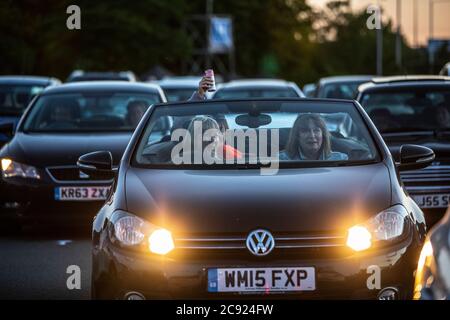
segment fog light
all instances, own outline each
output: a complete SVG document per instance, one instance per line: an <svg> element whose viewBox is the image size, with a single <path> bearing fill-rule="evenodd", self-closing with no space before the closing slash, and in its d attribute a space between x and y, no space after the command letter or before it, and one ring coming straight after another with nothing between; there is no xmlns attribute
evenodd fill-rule
<svg viewBox="0 0 450 320"><path fill-rule="evenodd" d="M348 247L349 247L355 251L360 251L365 250L371 247L371 239L372 237L370 232L365 227L361 226L354 226L348 230L347 241L346 243Z"/></svg>
<svg viewBox="0 0 450 320"><path fill-rule="evenodd" d="M174 249L174 244L171 233L167 230L163 229L158 229L151 234L149 238L149 248L151 252L158 254L164 255L168 253Z"/></svg>
<svg viewBox="0 0 450 320"><path fill-rule="evenodd" d="M141 294L137 292L129 292L125 294L124 299L127 300L146 300L144 296L144 295Z"/></svg>
<svg viewBox="0 0 450 320"><path fill-rule="evenodd" d="M385 288L380 291L378 295L378 300L398 300L398 291L396 288L390 287L389 288Z"/></svg>

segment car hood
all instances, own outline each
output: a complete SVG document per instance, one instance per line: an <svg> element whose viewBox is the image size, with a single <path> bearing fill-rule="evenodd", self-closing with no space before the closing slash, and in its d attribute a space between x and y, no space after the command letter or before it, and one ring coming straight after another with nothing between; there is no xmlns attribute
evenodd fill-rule
<svg viewBox="0 0 450 320"><path fill-rule="evenodd" d="M382 163L353 167L293 169L281 169L276 176L261 176L259 170L165 170L129 168L126 178L126 198L128 211L139 216L156 225L180 233L246 233L257 228L263 228L276 232L339 232L356 223L360 223L391 205L391 187L388 168Z"/></svg>
<svg viewBox="0 0 450 320"><path fill-rule="evenodd" d="M95 151L106 150L112 152L114 164L118 164L131 136L131 133L106 133L84 134L27 134L18 132L8 146L8 156L17 161L38 167L65 165L75 165L79 157L84 154Z"/></svg>

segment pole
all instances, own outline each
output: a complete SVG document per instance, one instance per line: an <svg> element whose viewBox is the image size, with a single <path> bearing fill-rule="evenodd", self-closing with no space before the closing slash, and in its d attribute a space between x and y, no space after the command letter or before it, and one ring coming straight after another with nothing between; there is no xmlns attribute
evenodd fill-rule
<svg viewBox="0 0 450 320"><path fill-rule="evenodd" d="M417 49L418 45L418 0L414 0L413 9L413 31L414 45Z"/></svg>
<svg viewBox="0 0 450 320"><path fill-rule="evenodd" d="M402 48L401 33L402 15L401 8L402 10L401 4L401 0L397 0L396 3L397 24L396 45L396 64L401 70L402 66Z"/></svg>
<svg viewBox="0 0 450 320"><path fill-rule="evenodd" d="M205 66L205 70L213 67L211 66L212 59L211 54L209 51L209 44L211 28L211 20L213 13L214 0L206 0L206 22L207 30L206 34L207 38L205 43L207 48L206 49Z"/></svg>
<svg viewBox="0 0 450 320"><path fill-rule="evenodd" d="M383 26L382 21L381 10L380 1L378 1L378 10L377 14L380 21L381 26L377 31L377 75L382 77L383 73L383 32L382 28Z"/></svg>

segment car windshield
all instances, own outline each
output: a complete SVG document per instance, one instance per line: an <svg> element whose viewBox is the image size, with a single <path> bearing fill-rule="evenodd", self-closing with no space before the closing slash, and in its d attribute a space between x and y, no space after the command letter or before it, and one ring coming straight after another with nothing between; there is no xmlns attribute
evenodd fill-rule
<svg viewBox="0 0 450 320"><path fill-rule="evenodd" d="M419 131L450 130L450 86L445 89L417 88L402 89L397 91L391 90L383 92L368 92L361 98L361 103L381 133L409 131Z"/></svg>
<svg viewBox="0 0 450 320"><path fill-rule="evenodd" d="M266 88L250 88L228 89L221 89L217 91L213 98L216 99L236 99L259 98L295 98L299 96L295 90L291 88L277 88L270 87Z"/></svg>
<svg viewBox="0 0 450 320"><path fill-rule="evenodd" d="M185 88L164 88L163 86L163 90L166 96L168 102L170 102L187 101L198 88L199 87Z"/></svg>
<svg viewBox="0 0 450 320"><path fill-rule="evenodd" d="M33 97L39 93L44 90L45 86L31 85L0 85L0 115L20 116L29 103Z"/></svg>
<svg viewBox="0 0 450 320"><path fill-rule="evenodd" d="M159 95L155 93L146 94L142 93L125 92L113 93L104 92L102 93L76 93L58 94L41 96L36 102L26 120L24 124L23 130L29 132L85 132L108 131L133 131L149 106L155 103L161 102Z"/></svg>
<svg viewBox="0 0 450 320"><path fill-rule="evenodd" d="M228 167L252 165L266 165L271 162L302 167L307 163L313 166L331 166L359 164L376 160L377 154L374 143L360 114L352 103L272 101L239 101L232 102L212 101L203 104L160 105L155 108L143 132L133 161L136 165L180 167L210 167L216 165Z"/></svg>
<svg viewBox="0 0 450 320"><path fill-rule="evenodd" d="M358 87L365 81L357 81L355 82L345 82L333 83L327 84L323 86L320 93L319 98L340 99L349 99L351 100L355 98Z"/></svg>

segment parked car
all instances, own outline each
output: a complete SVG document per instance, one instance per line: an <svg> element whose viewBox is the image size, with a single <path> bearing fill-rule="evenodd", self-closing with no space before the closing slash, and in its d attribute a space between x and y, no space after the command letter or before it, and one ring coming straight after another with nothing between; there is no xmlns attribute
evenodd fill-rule
<svg viewBox="0 0 450 320"><path fill-rule="evenodd" d="M67 82L93 81L123 81L136 82L136 78L135 74L131 71L109 72L97 72L78 70L74 70L69 76L66 81Z"/></svg>
<svg viewBox="0 0 450 320"><path fill-rule="evenodd" d="M340 76L323 78L319 80L315 93L316 93L315 97L319 98L340 99L355 99L358 92L358 87L362 84L370 81L374 76L363 75L365 76Z"/></svg>
<svg viewBox="0 0 450 320"><path fill-rule="evenodd" d="M316 84L311 83L303 86L303 93L304 93L306 97L311 98L315 97L317 87Z"/></svg>
<svg viewBox="0 0 450 320"><path fill-rule="evenodd" d="M14 207L13 216L3 216L3 211L0 218L11 218L22 225L38 224L72 226L89 224L96 212L101 206L106 198L112 181L107 175L98 175L94 177L80 173L76 164L78 157L84 153L96 150L108 150L113 156L113 166L117 166L131 135L146 109L152 104L166 101L160 86L140 83L114 82L82 82L84 83L65 84L45 89L31 104L21 119L11 141L0 150L1 171L0 202L6 207ZM159 126L162 131L166 124L160 122Z"/></svg>
<svg viewBox="0 0 450 320"><path fill-rule="evenodd" d="M198 88L201 77L189 76L184 77L171 77L165 78L159 81L153 82L161 86L167 98L168 102L187 101Z"/></svg>
<svg viewBox="0 0 450 320"><path fill-rule="evenodd" d="M31 100L48 86L57 85L61 83L58 79L48 77L26 76L0 76L0 126L9 126L15 128L22 114ZM11 137L1 134L0 135L0 147L4 145Z"/></svg>
<svg viewBox="0 0 450 320"><path fill-rule="evenodd" d="M450 76L450 62L448 63L444 66L440 72L440 75L443 76Z"/></svg>
<svg viewBox="0 0 450 320"><path fill-rule="evenodd" d="M448 210L446 215L429 233L422 250L418 264L415 285L414 299L427 300L450 300L450 214L450 210Z"/></svg>
<svg viewBox="0 0 450 320"><path fill-rule="evenodd" d="M229 99L233 98L237 99L256 98L289 98L304 97L303 93L295 83L282 80L262 79L244 79L242 80L236 80L223 84L218 87L216 92L212 95L212 99Z"/></svg>
<svg viewBox="0 0 450 320"><path fill-rule="evenodd" d="M421 169L433 161L433 151L425 147L410 145L402 146L400 162L396 164L378 132L360 105L353 101L297 99L266 99L214 100L154 105L146 114L131 139L117 171L113 170L111 154L102 150L84 155L78 161L80 171L92 176L107 174L114 179L112 191L93 222L92 245L92 298L97 299L224 298L272 298L277 297L309 299L333 298L374 299L403 299L412 297L417 260L425 237L426 228L423 213L402 187L397 171ZM327 132L327 120L345 113L358 129L356 138ZM162 136L157 124L170 118L173 124L188 121L187 129L172 128L166 136ZM381 286L367 284L375 271ZM308 156L310 149L319 150L317 161ZM225 130L221 129L218 123L223 121ZM162 137L156 142L152 136ZM244 131L243 141L238 137Z"/></svg>
<svg viewBox="0 0 450 320"><path fill-rule="evenodd" d="M358 100L372 119L386 142L397 161L399 161L400 148L403 144L412 143L426 146L434 150L436 158L431 166L422 170L401 173L401 177L406 189L425 212L429 227L442 218L450 202L450 78L435 76L403 76L377 79L360 87Z"/></svg>

